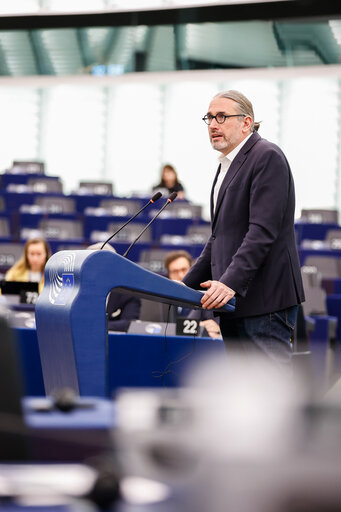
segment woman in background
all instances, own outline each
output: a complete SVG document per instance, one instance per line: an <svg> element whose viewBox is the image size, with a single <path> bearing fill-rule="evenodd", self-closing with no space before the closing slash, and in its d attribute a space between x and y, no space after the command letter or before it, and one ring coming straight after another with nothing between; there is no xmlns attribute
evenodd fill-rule
<svg viewBox="0 0 341 512"><path fill-rule="evenodd" d="M26 242L23 255L7 272L5 276L6 281L37 282L39 283L39 294L42 290L44 285L44 270L47 261L51 255L51 251L48 243L43 238L34 238Z"/></svg>
<svg viewBox="0 0 341 512"><path fill-rule="evenodd" d="M181 183L179 182L176 170L171 164L166 164L162 167L161 174L161 180L159 184L152 189L155 190L161 188L167 189L169 194L176 191L178 195L178 199L185 199L184 189Z"/></svg>

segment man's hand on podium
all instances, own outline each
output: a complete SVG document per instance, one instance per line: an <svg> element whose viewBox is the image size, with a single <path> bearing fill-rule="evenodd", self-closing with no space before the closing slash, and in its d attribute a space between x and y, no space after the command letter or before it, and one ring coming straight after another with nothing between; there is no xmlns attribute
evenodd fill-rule
<svg viewBox="0 0 341 512"><path fill-rule="evenodd" d="M203 288L207 288L207 290L203 296L201 300L203 310L204 308L209 310L214 308L217 309L225 305L228 301L234 297L236 292L224 284L218 281L213 280L209 280L200 284Z"/></svg>

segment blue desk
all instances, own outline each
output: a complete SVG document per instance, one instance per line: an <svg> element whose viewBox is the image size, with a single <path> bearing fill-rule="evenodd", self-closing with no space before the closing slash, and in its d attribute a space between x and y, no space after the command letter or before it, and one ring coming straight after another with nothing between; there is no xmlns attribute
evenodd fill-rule
<svg viewBox="0 0 341 512"><path fill-rule="evenodd" d="M83 194L81 195L75 194L71 194L67 197L73 198L75 201L76 205L76 209L78 213L83 213L86 207L92 207L94 208L99 207L101 201L104 199L112 198L112 196L102 195Z"/></svg>
<svg viewBox="0 0 341 512"><path fill-rule="evenodd" d="M309 334L311 357L312 364L313 378L316 388L317 389L324 389L327 383L328 361L327 362L329 348L332 346L334 335L336 334L338 325L338 319L334 313L333 317L331 312L328 311L329 315L311 315L311 317L314 321L314 329Z"/></svg>
<svg viewBox="0 0 341 512"><path fill-rule="evenodd" d="M175 235L186 235L187 231L190 226L196 226L200 225L207 224L207 222L201 219L181 218L157 218L150 228L152 228L153 240L158 241L162 235L166 234Z"/></svg>
<svg viewBox="0 0 341 512"><path fill-rule="evenodd" d="M77 214L73 213L27 213L19 212L18 216L20 228L27 228L38 229L40 221L47 219L72 220L81 220Z"/></svg>
<svg viewBox="0 0 341 512"><path fill-rule="evenodd" d="M198 338L174 336L167 336L167 340L162 336L150 336L119 333L109 333L108 340L108 365L109 395L115 394L116 390L121 387L163 387L161 386L173 387L181 385L185 374L189 366L207 355L216 353L224 355L225 349L222 340L213 340L209 338ZM24 391L26 395L35 396L45 396L36 329L20 327L14 329L18 341L19 357L23 377Z"/></svg>
<svg viewBox="0 0 341 512"><path fill-rule="evenodd" d="M27 173L19 174L5 173L1 175L1 184L2 188L6 189L9 184L17 184L15 185L23 184L27 184L29 180L33 178L44 179L44 180L49 179L55 180L59 178L58 176L51 176L39 173Z"/></svg>
<svg viewBox="0 0 341 512"><path fill-rule="evenodd" d="M176 387L181 386L189 368L193 365L209 355L218 354L225 356L225 348L222 340L214 340L210 338L198 338L174 336L151 336L128 334L109 334L109 388L113 394L119 387Z"/></svg>
<svg viewBox="0 0 341 512"><path fill-rule="evenodd" d="M123 225L130 217L123 217L111 215L94 215L84 214L84 236L89 239L92 231L108 231L109 224L113 223L117 223ZM143 223L147 224L150 219L144 215L140 214L134 222L139 223Z"/></svg>
<svg viewBox="0 0 341 512"><path fill-rule="evenodd" d="M332 257L341 258L341 250L321 249L303 249L299 248L298 250L300 259L300 262L301 266L305 264L305 261L308 256L327 256Z"/></svg>
<svg viewBox="0 0 341 512"><path fill-rule="evenodd" d="M338 224L332 223L317 224L311 223L298 223L298 221L295 225L295 229L297 240L298 246L304 239L317 240L325 240L328 230L332 229L336 229L340 227Z"/></svg>
<svg viewBox="0 0 341 512"><path fill-rule="evenodd" d="M23 391L25 395L36 396L44 396L45 392L40 357L36 330L33 328L24 327L20 328L14 328L18 349L19 362L21 370Z"/></svg>
<svg viewBox="0 0 341 512"><path fill-rule="evenodd" d="M33 205L37 197L47 196L54 197L65 197L63 194L50 192L43 194L35 192L26 192L22 193L5 191L3 194L7 210L11 218L11 228L12 232L18 237L20 229L19 214L20 206L24 205Z"/></svg>
<svg viewBox="0 0 341 512"><path fill-rule="evenodd" d="M79 213L84 213L85 209L89 207L96 208L100 206L102 200L115 199L122 200L126 199L128 200L132 199L136 201L140 201L141 206L149 201L149 197L144 202L144 199L134 197L130 198L126 198L112 195L86 194L71 194L67 197L70 197L74 199L76 203L76 208Z"/></svg>
<svg viewBox="0 0 341 512"><path fill-rule="evenodd" d="M65 195L61 193L47 192L49 193L27 192L21 193L15 192L11 192L5 191L3 195L4 196L7 208L11 212L18 211L21 205L25 204L30 205L34 204L35 198L44 196L65 197Z"/></svg>
<svg viewBox="0 0 341 512"><path fill-rule="evenodd" d="M49 411L40 412L36 410L37 398L28 397L23 399L23 410L25 422L28 428L29 448L32 459L38 461L58 461L62 462L83 461L90 457L97 456L109 450L112 446L111 432L116 423L115 407L112 400L90 397L80 398L77 402L80 406L68 412L63 412L55 408ZM44 402L50 402L47 398Z"/></svg>

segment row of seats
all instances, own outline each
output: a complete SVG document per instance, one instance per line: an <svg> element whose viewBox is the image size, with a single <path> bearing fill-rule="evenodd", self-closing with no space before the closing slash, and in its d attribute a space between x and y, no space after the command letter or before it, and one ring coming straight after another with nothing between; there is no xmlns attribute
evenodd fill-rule
<svg viewBox="0 0 341 512"><path fill-rule="evenodd" d="M0 213L0 272L3 272L13 264L22 250L22 245L25 240L39 236L46 238L50 243L52 252L69 248L82 248L97 242L103 242L121 226L128 218L133 216L150 198L121 198L113 196L113 187L111 183L101 181L87 182L81 181L74 193L67 196L63 194L63 186L59 177L45 176L43 163L25 162L14 162L12 168L1 176ZM162 213L149 229L145 231L129 255L131 259L154 271L164 272L163 262L164 256L170 249L185 246L194 257L198 256L210 233L209 223L202 221L202 207L183 200L174 203ZM156 203L147 209L117 235L112 243L121 255L139 235L158 210ZM160 207L164 204L164 200L160 199ZM157 255L162 253L162 258Z"/></svg>
<svg viewBox="0 0 341 512"><path fill-rule="evenodd" d="M1 184L4 191L0 198L0 237L2 241L25 240L33 236L42 235L52 242L56 241L59 247L61 242L85 244L105 241L129 217L133 215L144 204L141 198L118 198L112 196L113 188L112 184L104 181L80 182L75 194L68 196L62 194L63 187L60 178L55 176L45 176L44 162L23 162L15 161L10 169L1 176ZM300 218L295 225L298 247L302 265L316 266L324 278L332 279L340 277L339 250L341 246L341 228L338 223L339 219L337 209L302 209ZM146 231L139 241L146 244L151 243L150 247L157 248L168 246L187 247L204 244L210 233L209 224L202 220L201 206L182 201L177 201L161 214L150 230ZM115 242L124 243L131 243L146 225L156 210L154 207L144 213L117 235Z"/></svg>
<svg viewBox="0 0 341 512"><path fill-rule="evenodd" d="M301 209L301 216L299 220L301 222L307 222L315 224L335 223L338 224L339 222L339 213L337 209Z"/></svg>
<svg viewBox="0 0 341 512"><path fill-rule="evenodd" d="M43 162L24 162L14 161L11 168L5 171L0 177L0 188L12 192L37 192L41 193L58 192L63 193L63 184L61 180L58 176L51 176L45 175L45 166ZM106 181L80 181L75 193L76 194L106 195L113 196L113 183Z"/></svg>
<svg viewBox="0 0 341 512"><path fill-rule="evenodd" d="M13 169L1 176L2 190L0 194L0 237L5 238L10 237L10 233L14 234L14 239L25 239L31 236L30 229L38 229L48 238L71 239L84 239L94 241L105 239L105 232L113 230L111 225L116 219L119 223L137 212L149 198L123 198L113 197L113 184L106 182L80 182L76 191L68 196L64 195L62 183L59 177L47 176L43 175L40 168L40 173L33 175L30 171L35 168L34 163L27 163L13 163ZM200 205L195 205L183 200L175 203L160 215L160 219L184 219L201 221L202 213ZM156 211L154 206L139 216L139 221L147 223ZM186 234L184 229L178 231L178 225L171 228L170 234ZM160 234L154 231L151 239L160 238ZM129 237L129 230L125 233ZM59 224L54 220L59 219ZM95 234L91 235L94 230Z"/></svg>
<svg viewBox="0 0 341 512"><path fill-rule="evenodd" d="M298 249L302 268L317 270L321 278L321 285L328 294L333 293L334 286L333 281L341 278L341 227L339 224L339 215L337 209L303 209L300 218L295 225Z"/></svg>
<svg viewBox="0 0 341 512"><path fill-rule="evenodd" d="M149 270L164 274L165 272L163 261L166 255L170 250L179 249L186 249L194 258L199 256L205 241L208 237L210 233L210 226L189 226L187 233L182 236L174 236L171 243L168 238L156 245L151 241L142 240L137 243L129 254L129 258L133 261L138 262L145 268ZM49 239L48 234L57 234L51 231L56 227L53 225L48 225L48 231L29 230L27 238L32 238L41 235L48 239L53 253L62 250L82 249L93 243L104 241L102 236L93 236L87 242L83 239ZM0 273L4 273L19 259L22 254L24 245L23 241L21 242L0 242ZM119 254L123 254L140 231L141 224L137 224L128 230L129 234L123 238L114 239L111 243ZM110 234L114 232L118 224L112 224L113 231L105 232L105 238L109 238Z"/></svg>
<svg viewBox="0 0 341 512"><path fill-rule="evenodd" d="M16 210L5 210L4 197L2 199L0 222L0 237L2 241L19 240L24 240L37 235L37 231L47 239L87 241L95 242L104 240L130 217L134 215L143 205L144 201L137 199L111 198L99 199L99 205L85 208L84 213L80 214L76 211L74 198L68 197L43 196L35 196L32 204L21 203ZM179 201L163 212L152 227L144 236L143 241L159 241L163 234L189 236L186 241L190 243L191 231L187 232L188 228L195 225L208 225L201 219L201 206L192 204L186 201ZM158 211L155 206L142 213L131 226L120 233L118 239L130 241L136 237L136 233L142 229Z"/></svg>
<svg viewBox="0 0 341 512"><path fill-rule="evenodd" d="M121 227L126 218L100 217L87 217L84 221L58 218L40 218L20 229L20 234L17 239L10 236L10 228L8 219L0 217L0 242L9 243L13 241L22 243L28 239L42 236L48 240L53 251L62 244L78 246L87 245L98 242L103 242ZM183 245L190 250L193 256L197 256L197 246L203 246L210 233L210 225L200 220L186 219L157 219L138 241L136 249L141 248L144 244L149 247L178 246ZM147 222L132 222L119 232L112 242L117 247L129 244L138 237L147 226Z"/></svg>
<svg viewBox="0 0 341 512"><path fill-rule="evenodd" d="M311 356L311 364L314 377L314 381L320 392L329 388L341 372L341 250L341 227L339 223L339 215L337 209L304 209L295 224L296 236L306 300L302 305L302 309L309 341L308 345Z"/></svg>
<svg viewBox="0 0 341 512"><path fill-rule="evenodd" d="M50 241L53 252L64 248L83 247L90 243L103 242L140 208L148 198L114 198L112 185L105 182L81 182L73 194L65 196L60 178L45 175L43 167L14 165L12 171L1 176L0 211L0 236L11 238L11 232L21 241L41 234ZM310 210L304 209L295 227L298 247L303 265L302 272L307 299L303 307L307 325L312 325L309 335L316 372L327 367L326 360L328 351L340 334L341 318L328 312L326 280L337 281L341 276L341 259L334 258L341 246L341 230L337 210ZM139 240L139 251L132 252L130 257L146 268L155 272L164 273L163 261L169 250L176 248L187 249L195 258L199 254L210 233L210 226L202 220L201 207L184 201L175 201ZM129 245L141 232L157 209L154 205L117 235L113 242L119 253L123 253ZM22 243L0 244L0 272L7 270L22 253ZM317 256L326 257L330 260L313 260ZM317 254L316 249L330 253Z"/></svg>
<svg viewBox="0 0 341 512"><path fill-rule="evenodd" d="M96 215L131 216L147 202L150 198L126 198L95 196L97 204L93 205L94 201L90 201L90 205L86 206L80 211L77 207L77 197L73 195L68 196L32 193L30 197L26 194L15 194L16 198L5 193L0 198L0 212L6 212L10 213L15 209L23 213L30 213L35 214L39 213L50 214L73 214L82 213L86 215ZM200 218L202 214L202 207L199 205L195 205L185 200L180 200L172 204L172 207L161 213L162 217L191 218ZM148 210L154 212L159 209L155 207ZM162 204L161 198L160 204Z"/></svg>

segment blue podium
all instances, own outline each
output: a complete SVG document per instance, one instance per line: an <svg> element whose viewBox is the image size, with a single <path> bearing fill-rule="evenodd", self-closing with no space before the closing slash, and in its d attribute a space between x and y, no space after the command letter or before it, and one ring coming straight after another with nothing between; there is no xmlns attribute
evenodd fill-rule
<svg viewBox="0 0 341 512"><path fill-rule="evenodd" d="M45 268L45 285L36 305L36 326L46 395L56 388L68 386L81 396L108 396L108 342L106 320L106 297L112 289L156 301L184 307L200 308L201 292L192 289L153 273L110 251L72 250L58 252L51 257ZM234 311L233 301L223 307L221 311Z"/></svg>

